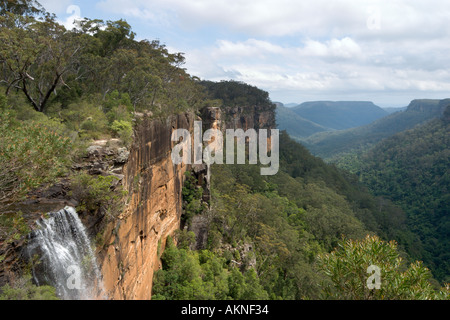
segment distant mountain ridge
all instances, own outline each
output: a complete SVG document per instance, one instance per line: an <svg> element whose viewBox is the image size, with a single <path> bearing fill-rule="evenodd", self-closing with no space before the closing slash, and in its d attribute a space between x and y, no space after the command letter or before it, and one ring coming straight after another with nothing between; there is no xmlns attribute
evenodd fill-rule
<svg viewBox="0 0 450 320"><path fill-rule="evenodd" d="M312 101L310 102L305 102L291 109L293 111L301 117L324 127L337 130L347 129L368 124L389 114L380 107L369 101Z"/></svg>
<svg viewBox="0 0 450 320"><path fill-rule="evenodd" d="M411 101L406 110L402 112L396 112L375 121L367 125L355 128L340 131L330 132L319 132L307 138L303 142L312 153L323 158L328 159L334 158L339 156L339 154L347 153L353 150L364 149L378 142L399 132L410 129L433 118L441 116L444 111L446 106L450 105L450 99L437 100L425 99L419 99Z"/></svg>
<svg viewBox="0 0 450 320"><path fill-rule="evenodd" d="M281 130L286 130L291 137L295 139L301 138L305 138L311 135L319 132L332 130L329 128L324 127L309 120L303 118L297 114L290 108L284 107L282 104L276 103L277 106L276 111L276 116L277 128Z"/></svg>

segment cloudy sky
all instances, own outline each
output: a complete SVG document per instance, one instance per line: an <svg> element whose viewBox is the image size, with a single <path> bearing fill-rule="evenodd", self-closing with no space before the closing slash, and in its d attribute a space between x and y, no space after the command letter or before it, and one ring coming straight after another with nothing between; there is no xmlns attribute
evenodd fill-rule
<svg viewBox="0 0 450 320"><path fill-rule="evenodd" d="M383 107L405 106L412 100L418 98L450 98L450 1L445 0L200 0L39 0L48 11L55 13L60 21L67 24L77 17L99 18L106 20L126 19L139 39L158 39L173 52L184 52L186 59L185 66L188 72L201 78L215 81L232 79L249 83L269 92L272 100L287 103L298 103L315 100L369 100Z"/></svg>

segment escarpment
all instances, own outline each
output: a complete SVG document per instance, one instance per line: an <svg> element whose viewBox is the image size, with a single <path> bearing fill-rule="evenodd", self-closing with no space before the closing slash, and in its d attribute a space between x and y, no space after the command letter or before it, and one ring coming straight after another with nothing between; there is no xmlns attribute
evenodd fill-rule
<svg viewBox="0 0 450 320"><path fill-rule="evenodd" d="M224 130L227 129L241 129L245 130L252 129L275 129L276 126L275 121L275 109L271 106L264 106L250 105L252 106L214 107L207 107L202 110L202 117L204 126L208 128L212 128Z"/></svg>
<svg viewBox="0 0 450 320"><path fill-rule="evenodd" d="M100 209L93 213L80 212L80 217L86 227L92 242L96 247L95 252L101 275L106 299L151 299L154 272L160 268L160 258L164 250L166 238L182 227L183 203L182 193L186 171L191 171L199 183L198 187L205 189L203 201L209 201L208 184L208 167L204 164L173 164L171 156L172 149L178 142L171 141L172 132L177 129L185 129L194 134L194 121L202 121L204 131L210 128L225 129L275 129L275 116L272 108L254 106L252 107L236 107L204 108L198 116L193 113L184 113L171 116L166 119L152 119L146 116L138 117L134 135L134 139L130 148L110 148L111 141L98 141L89 147L83 162L74 164L72 168L74 172L83 171L93 176L111 176L116 178L111 188L124 189L123 208L113 218ZM56 212L68 206L76 208L79 204L73 195L70 182L63 180L43 192L37 190L33 196L19 207L31 212L27 216L30 222L40 219L49 212ZM20 277L29 262L23 256L28 242L25 237L2 246L2 253L5 257L0 264L0 286ZM207 236L207 227L199 216L191 229L203 243Z"/></svg>
<svg viewBox="0 0 450 320"><path fill-rule="evenodd" d="M105 289L110 299L150 299L153 279L153 272L159 268L159 258L163 250L166 238L179 228L182 211L181 192L183 185L184 172L190 169L190 165L182 164L174 164L171 159L171 151L174 144L171 140L172 131L176 129L185 129L193 131L194 114L180 114L164 121L143 119L136 129L136 138L130 150L129 158L123 169L123 186L127 193L127 205L116 221L109 223L104 230L104 247L101 252L101 267Z"/></svg>
<svg viewBox="0 0 450 320"><path fill-rule="evenodd" d="M136 130L136 137L123 170L123 185L128 194L128 204L116 222L108 224L104 233L109 235L105 240L105 247L101 252L101 262L104 285L110 299L150 299L154 272L160 268L160 257L164 249L166 238L180 228L182 211L182 191L185 171L192 170L202 184L207 175L205 165L173 164L171 157L171 151L176 142L170 141L174 129L186 129L193 133L194 121L202 121L204 129L213 128L241 128L245 130L252 128L274 128L274 114L271 110L259 112L258 107L248 109L237 107L231 110L227 108L205 108L202 112L202 118L197 118L191 114L180 114L164 121L144 119ZM194 225L204 231L206 226L198 226L196 218ZM204 232L198 237L205 237Z"/></svg>

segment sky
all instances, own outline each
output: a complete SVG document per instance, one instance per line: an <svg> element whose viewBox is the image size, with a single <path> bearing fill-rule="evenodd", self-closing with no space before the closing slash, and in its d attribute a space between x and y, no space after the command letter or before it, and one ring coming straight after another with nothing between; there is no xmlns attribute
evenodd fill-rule
<svg viewBox="0 0 450 320"><path fill-rule="evenodd" d="M138 39L158 40L172 52L183 52L186 59L185 67L188 73L204 80L235 80L247 83L269 92L271 100L287 104L321 100L341 101L354 100L372 101L382 107L406 107L412 99L441 99L450 97L450 0L216 0L38 0L48 11L56 14L60 22L69 27L76 18L112 20L125 19L131 26Z"/></svg>

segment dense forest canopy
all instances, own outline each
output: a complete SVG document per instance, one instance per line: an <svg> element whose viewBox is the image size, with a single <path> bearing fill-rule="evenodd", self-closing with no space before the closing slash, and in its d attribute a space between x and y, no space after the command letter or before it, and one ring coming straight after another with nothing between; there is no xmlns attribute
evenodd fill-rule
<svg viewBox="0 0 450 320"><path fill-rule="evenodd" d="M0 18L2 47L0 51L1 81L3 92L7 97L20 92L36 111L45 113L52 108L68 108L71 103L89 99L101 103L109 93L116 91L128 96L134 110L148 110L159 113L180 111L197 107L201 100L201 87L197 85L198 79L187 74L182 67L185 58L179 53L170 53L165 46L158 41L136 41L130 25L125 20L109 21L82 19L79 28L67 30L57 22L55 17L49 14L43 14L43 9L21 9L21 1L14 5L7 1L7 8L2 11Z"/></svg>
<svg viewBox="0 0 450 320"><path fill-rule="evenodd" d="M449 233L450 227L449 220L450 204L449 191L450 179L449 171L450 145L449 124L450 106L448 106L441 117L431 120L424 124L394 135L382 141L362 154L358 153L339 159L338 165L356 173L361 181L370 188L373 193L390 199L401 206L408 215L407 224L408 228L421 239L422 245L409 248L409 253L418 259L424 260L440 281L448 281L450 272L449 255Z"/></svg>
<svg viewBox="0 0 450 320"><path fill-rule="evenodd" d="M216 82L203 80L199 83L206 88L206 90L211 98L220 100L226 106L246 106L253 105L274 107L267 92L256 87L248 84L233 80Z"/></svg>

